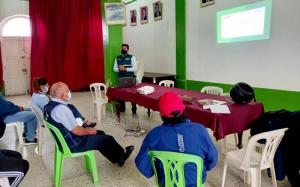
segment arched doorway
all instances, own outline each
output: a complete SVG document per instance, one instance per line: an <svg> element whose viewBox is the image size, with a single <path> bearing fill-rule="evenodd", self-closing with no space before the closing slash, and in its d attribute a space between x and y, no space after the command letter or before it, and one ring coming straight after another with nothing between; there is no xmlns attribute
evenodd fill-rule
<svg viewBox="0 0 300 187"><path fill-rule="evenodd" d="M6 95L17 95L26 94L29 92L30 84L30 60L31 38L31 32L29 16L25 15L14 15L3 20L0 24L0 31L1 49L3 69L3 75L5 90Z"/></svg>

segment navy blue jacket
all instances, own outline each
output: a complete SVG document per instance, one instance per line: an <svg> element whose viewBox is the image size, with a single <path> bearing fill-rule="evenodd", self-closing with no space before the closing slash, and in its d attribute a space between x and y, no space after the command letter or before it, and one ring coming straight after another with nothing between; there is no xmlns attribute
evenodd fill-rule
<svg viewBox="0 0 300 187"><path fill-rule="evenodd" d="M4 97L0 96L0 119L4 120L7 116L12 115L20 111L19 107L15 105L15 104L11 102L6 100Z"/></svg>
<svg viewBox="0 0 300 187"><path fill-rule="evenodd" d="M47 121L48 122L57 128L58 128L65 140L68 145L70 150L72 151L81 143L85 141L87 136L79 136L75 135L67 129L65 128L63 124L57 122L51 117L51 113L54 108L59 105L61 105L62 104L51 100L50 101L44 108L44 114L45 118ZM80 117L82 117L78 110L72 105L69 104L68 106L72 112L75 118ZM56 137L54 133L54 137ZM59 147L60 149L62 148L60 147Z"/></svg>
<svg viewBox="0 0 300 187"><path fill-rule="evenodd" d="M146 137L137 156L135 160L136 165L140 172L145 176L149 178L153 176L154 172L151 166L151 161L148 153L150 150L165 151L181 152L189 154L196 155L202 158L204 162L202 183L204 183L206 178L206 171L212 169L216 165L218 158L218 154L216 149L205 127L199 124L193 123L189 120L186 120L185 122L173 125L163 124L151 130ZM186 186L196 186L196 166L193 164L187 164L185 168ZM158 173L160 183L164 185L164 179L163 170L162 166L159 166Z"/></svg>
<svg viewBox="0 0 300 187"><path fill-rule="evenodd" d="M127 68L132 68L132 64L131 61L132 55L127 54L125 55L121 55L117 56L117 65L123 65ZM124 71L126 72L118 72L118 76L119 78L122 77L132 77L134 76L134 72L130 72Z"/></svg>

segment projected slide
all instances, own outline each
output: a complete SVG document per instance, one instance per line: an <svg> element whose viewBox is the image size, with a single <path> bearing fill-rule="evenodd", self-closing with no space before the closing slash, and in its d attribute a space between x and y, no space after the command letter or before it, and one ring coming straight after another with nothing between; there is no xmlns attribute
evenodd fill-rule
<svg viewBox="0 0 300 187"><path fill-rule="evenodd" d="M218 43L222 43L235 42L255 40L268 39L270 31L271 6L271 1L267 0L267 1L260 2L242 6L231 9L221 11L217 13L217 37Z"/></svg>

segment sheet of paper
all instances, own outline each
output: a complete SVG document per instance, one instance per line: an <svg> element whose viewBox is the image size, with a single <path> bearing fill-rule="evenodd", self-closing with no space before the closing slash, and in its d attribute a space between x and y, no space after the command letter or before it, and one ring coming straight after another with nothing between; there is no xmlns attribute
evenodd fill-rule
<svg viewBox="0 0 300 187"><path fill-rule="evenodd" d="M226 102L225 101L221 101L212 99L204 99L202 100L198 100L198 102L202 105L206 105L221 104L225 104Z"/></svg>
<svg viewBox="0 0 300 187"><path fill-rule="evenodd" d="M227 105L220 105L216 104L214 105L210 105L210 109L212 113L219 113L230 114L230 111Z"/></svg>

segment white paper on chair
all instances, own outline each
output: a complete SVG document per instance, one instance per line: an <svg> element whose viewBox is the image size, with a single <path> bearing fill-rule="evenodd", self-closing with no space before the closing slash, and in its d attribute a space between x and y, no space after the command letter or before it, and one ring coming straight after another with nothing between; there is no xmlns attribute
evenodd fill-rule
<svg viewBox="0 0 300 187"><path fill-rule="evenodd" d="M210 110L211 110L212 113L217 113L230 114L230 111L227 105L223 105L216 104L212 105L208 105Z"/></svg>
<svg viewBox="0 0 300 187"><path fill-rule="evenodd" d="M147 95L153 93L155 91L154 87L150 86L144 86L142 87L137 89L137 92L141 94Z"/></svg>

